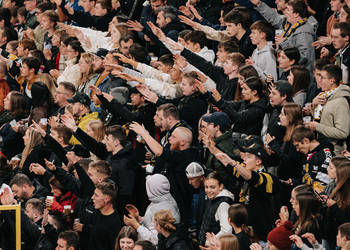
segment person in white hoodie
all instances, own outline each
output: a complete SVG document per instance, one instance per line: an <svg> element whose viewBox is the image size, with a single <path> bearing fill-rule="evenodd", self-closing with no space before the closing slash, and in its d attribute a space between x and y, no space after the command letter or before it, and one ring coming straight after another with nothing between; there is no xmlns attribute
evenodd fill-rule
<svg viewBox="0 0 350 250"><path fill-rule="evenodd" d="M252 64L258 72L260 77L265 80L267 75L272 75L273 79L277 79L276 57L274 48L272 46L272 42L267 40L273 37L274 32L272 26L265 21L261 20L257 21L250 26L251 31L250 38L252 43L258 47L253 51L251 58L247 59L246 64Z"/></svg>
<svg viewBox="0 0 350 250"><path fill-rule="evenodd" d="M170 193L170 184L168 180L164 175L159 174L155 174L147 177L146 182L146 187L147 195L151 203L147 208L144 217L139 216L138 210L135 206L128 204L125 209L129 212L129 216L124 216L124 221L125 225L131 226L137 230L138 236L138 240L147 240L151 242L156 246L158 242L158 233L154 226L154 222L153 218L155 213L160 210L170 210L178 224L180 221L180 215L179 210L177 204L175 200Z"/></svg>
<svg viewBox="0 0 350 250"><path fill-rule="evenodd" d="M209 49L205 46L207 40L204 32L200 31L192 31L185 35L184 39L187 45L187 48L191 50L193 52L197 54L206 60L212 63L214 63L215 55L214 51Z"/></svg>
<svg viewBox="0 0 350 250"><path fill-rule="evenodd" d="M216 236L216 238L223 234L232 233L232 229L228 221L228 210L230 206L234 200L234 195L229 191L225 189L223 183L222 178L217 172L211 172L206 178L204 183L206 196L209 200L206 207L203 217L201 228L199 234L199 244L204 246L206 242L206 233L214 233Z"/></svg>

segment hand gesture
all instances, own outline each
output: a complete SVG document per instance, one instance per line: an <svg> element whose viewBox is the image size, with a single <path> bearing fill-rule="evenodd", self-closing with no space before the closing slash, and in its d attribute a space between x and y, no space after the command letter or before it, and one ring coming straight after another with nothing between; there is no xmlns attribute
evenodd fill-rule
<svg viewBox="0 0 350 250"><path fill-rule="evenodd" d="M131 204L127 204L125 208L129 214L129 216L131 216L137 219L138 219L139 215L139 211L138 210L135 206Z"/></svg>
<svg viewBox="0 0 350 250"><path fill-rule="evenodd" d="M140 125L140 124L136 122L132 122L129 126L130 130L134 131L137 134L141 136L145 134L148 134L148 132L145 128L144 125Z"/></svg>
<svg viewBox="0 0 350 250"><path fill-rule="evenodd" d="M127 81L135 81L138 80L134 77L126 73L121 73L120 72L119 77Z"/></svg>
<svg viewBox="0 0 350 250"><path fill-rule="evenodd" d="M136 32L141 32L144 28L142 24L137 21L128 20L127 23L127 27L128 25L129 30L138 31Z"/></svg>
<svg viewBox="0 0 350 250"><path fill-rule="evenodd" d="M96 86L95 85L91 85L90 87L89 85L89 89L97 95L102 95L102 91Z"/></svg>
<svg viewBox="0 0 350 250"><path fill-rule="evenodd" d="M326 202L327 207L330 207L336 204L336 201L332 199L328 198Z"/></svg>
<svg viewBox="0 0 350 250"><path fill-rule="evenodd" d="M179 7L180 12L181 12L186 16L191 19L193 18L193 15L190 9L188 8L190 7L184 6L183 5Z"/></svg>
<svg viewBox="0 0 350 250"><path fill-rule="evenodd" d="M76 123L72 115L70 114L65 114L61 116L62 123L68 128L74 131L76 131L77 127Z"/></svg>
<svg viewBox="0 0 350 250"><path fill-rule="evenodd" d="M218 92L216 88L213 88L211 91L212 96L215 101L218 102L221 100L221 96L219 92Z"/></svg>
<svg viewBox="0 0 350 250"><path fill-rule="evenodd" d="M186 4L195 17L196 18L200 21L202 21L203 18L199 13L195 7L191 4L190 5L188 1L187 4Z"/></svg>
<svg viewBox="0 0 350 250"><path fill-rule="evenodd" d="M154 35L158 37L158 39L162 41L162 40L166 39L166 37L163 31L153 23L149 21L148 20L147 24L151 30L154 34Z"/></svg>
<svg viewBox="0 0 350 250"><path fill-rule="evenodd" d="M44 167L37 163L31 163L29 167L29 171L32 172L37 175L45 175L43 174L47 171L46 170Z"/></svg>
<svg viewBox="0 0 350 250"><path fill-rule="evenodd" d="M58 8L62 3L62 0L54 0L54 2Z"/></svg>
<svg viewBox="0 0 350 250"><path fill-rule="evenodd" d="M218 240L216 239L216 235L213 233L211 233L207 232L206 235L206 240L209 242L210 246L215 246L215 248L218 244Z"/></svg>
<svg viewBox="0 0 350 250"><path fill-rule="evenodd" d="M14 196L12 192L9 187L5 187L2 194L0 196L0 201L2 205L11 205L17 202L15 200L14 197Z"/></svg>
<svg viewBox="0 0 350 250"><path fill-rule="evenodd" d="M46 159L44 159L46 167L50 170L53 171L57 170L56 169L56 167L54 163L49 161Z"/></svg>
<svg viewBox="0 0 350 250"><path fill-rule="evenodd" d="M184 46L179 43L175 42L168 42L168 44L172 50L178 51L182 52L184 50Z"/></svg>
<svg viewBox="0 0 350 250"><path fill-rule="evenodd" d="M64 6L67 11L70 15L73 15L74 13L74 9L72 8L67 4Z"/></svg>
<svg viewBox="0 0 350 250"><path fill-rule="evenodd" d="M283 223L289 220L289 212L287 207L286 206L282 206L279 213L279 216L281 220L281 223Z"/></svg>
<svg viewBox="0 0 350 250"><path fill-rule="evenodd" d="M181 69L185 68L188 64L186 59L180 55L178 54L174 54L173 57L176 65L178 65Z"/></svg>
<svg viewBox="0 0 350 250"><path fill-rule="evenodd" d="M157 94L156 94L148 89L146 86L142 85L137 85L136 87L139 92L146 98L146 100L152 103L156 103L158 101L158 97Z"/></svg>
<svg viewBox="0 0 350 250"><path fill-rule="evenodd" d="M326 47L322 47L321 51L320 58L325 58L329 57L329 53L330 53L328 49Z"/></svg>
<svg viewBox="0 0 350 250"><path fill-rule="evenodd" d="M229 165L234 166L236 165L236 161L235 161L228 156L227 154L222 152L222 153L215 154L215 157L225 166Z"/></svg>
<svg viewBox="0 0 350 250"><path fill-rule="evenodd" d="M345 149L342 153L343 156L346 157L350 157L350 152L346 150Z"/></svg>
<svg viewBox="0 0 350 250"><path fill-rule="evenodd" d="M113 57L114 56L118 57L121 62L128 64L130 64L131 60L132 62L133 60L120 53L113 53ZM123 70L124 67L121 66L117 64L111 64L109 65L118 69Z"/></svg>
<svg viewBox="0 0 350 250"><path fill-rule="evenodd" d="M178 17L182 23L184 23L189 26L193 27L196 26L196 22L192 21L192 20L185 16L179 15Z"/></svg>
<svg viewBox="0 0 350 250"><path fill-rule="evenodd" d="M295 243L298 248L302 248L302 247L304 244L301 238L302 237L300 237L297 235L292 235L288 238Z"/></svg>
<svg viewBox="0 0 350 250"><path fill-rule="evenodd" d="M60 74L58 70L56 69L51 69L49 72L50 75L56 79L60 76Z"/></svg>
<svg viewBox="0 0 350 250"><path fill-rule="evenodd" d="M32 123L32 125L31 125L33 129L37 132L43 137L45 137L46 133L46 131L38 124L33 120Z"/></svg>
<svg viewBox="0 0 350 250"><path fill-rule="evenodd" d="M110 94L102 92L104 98L105 98L110 102L114 99L114 98L115 97Z"/></svg>
<svg viewBox="0 0 350 250"><path fill-rule="evenodd" d="M250 249L253 250L262 250L263 249L258 243L254 243L250 245Z"/></svg>
<svg viewBox="0 0 350 250"><path fill-rule="evenodd" d="M306 233L302 235L302 237L307 239L310 243L310 244L314 245L318 243L318 242L315 237L314 234L310 233Z"/></svg>
<svg viewBox="0 0 350 250"><path fill-rule="evenodd" d="M195 85L199 91L203 94L205 94L207 91L206 87L202 84L203 83L196 79L194 80L195 84Z"/></svg>
<svg viewBox="0 0 350 250"><path fill-rule="evenodd" d="M139 225L138 221L133 217L128 217L124 215L124 224L128 226L130 226L136 229L137 229L137 228Z"/></svg>
<svg viewBox="0 0 350 250"><path fill-rule="evenodd" d="M199 80L203 83L205 83L208 79L209 78L205 76L205 75L198 71L196 71L197 76Z"/></svg>

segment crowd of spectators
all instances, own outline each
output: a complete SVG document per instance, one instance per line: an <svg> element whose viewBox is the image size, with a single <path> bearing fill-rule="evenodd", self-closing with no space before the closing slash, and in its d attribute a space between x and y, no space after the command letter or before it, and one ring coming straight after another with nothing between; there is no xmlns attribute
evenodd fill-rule
<svg viewBox="0 0 350 250"><path fill-rule="evenodd" d="M19 205L21 209L21 249L28 250L155 250L229 250L350 249L350 89L349 85L350 49L350 0L83 0L0 0L0 205ZM16 218L14 211L0 211L0 250L15 250Z"/></svg>

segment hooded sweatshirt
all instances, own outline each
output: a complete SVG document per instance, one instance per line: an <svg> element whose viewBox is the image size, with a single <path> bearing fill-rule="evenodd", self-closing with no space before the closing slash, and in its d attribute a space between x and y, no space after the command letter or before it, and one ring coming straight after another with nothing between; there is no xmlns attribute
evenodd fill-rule
<svg viewBox="0 0 350 250"><path fill-rule="evenodd" d="M176 202L170 193L170 184L168 180L164 175L158 174L153 174L155 175L148 176L146 180L146 189L148 197L151 203L147 208L144 216L138 229L137 228L138 236L138 240L146 240L150 241L157 246L158 240L158 233L154 227L153 218L155 213L160 210L170 210L176 220L176 224L180 222L180 215L178 207Z"/></svg>
<svg viewBox="0 0 350 250"><path fill-rule="evenodd" d="M329 139L331 143L335 146L335 153L340 153L344 149L345 149L339 141L344 140L349 136L350 132L350 113L349 104L347 100L350 96L350 87L344 85L340 85L335 91L328 99L326 103L323 108L320 121L316 127L316 131ZM340 146L336 146L337 142Z"/></svg>

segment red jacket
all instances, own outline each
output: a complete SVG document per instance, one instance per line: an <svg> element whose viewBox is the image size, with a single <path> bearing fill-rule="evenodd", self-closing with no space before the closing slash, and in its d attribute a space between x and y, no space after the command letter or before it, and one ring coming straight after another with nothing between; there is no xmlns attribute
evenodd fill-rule
<svg viewBox="0 0 350 250"><path fill-rule="evenodd" d="M77 196L70 191L66 192L66 193L59 197L54 196L54 200L52 204L51 209L54 210L61 212L63 212L65 204L66 205L71 205L71 209L73 210L76 204L77 198Z"/></svg>

